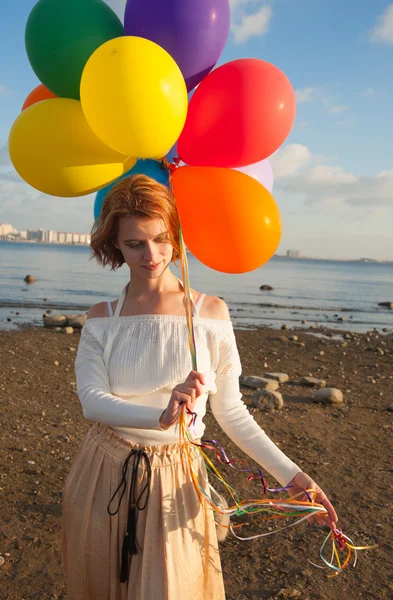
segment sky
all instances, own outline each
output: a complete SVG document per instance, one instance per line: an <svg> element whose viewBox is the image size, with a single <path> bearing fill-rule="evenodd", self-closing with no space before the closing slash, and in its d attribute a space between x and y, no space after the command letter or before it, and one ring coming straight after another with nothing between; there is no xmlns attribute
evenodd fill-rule
<svg viewBox="0 0 393 600"><path fill-rule="evenodd" d="M382 260L393 260L393 79L393 3L383 0L231 0L231 33L218 65L238 58L253 57L273 63L286 74L295 90L297 99L297 113L294 126L284 145L270 158L274 175L273 195L281 211L284 231L278 253L297 248L305 256L348 259L366 257ZM19 0L0 7L0 222L9 223L18 229L39 228L87 232L92 228L94 195L77 198L55 198L36 191L21 180L10 163L7 147L8 133L27 95L39 83L29 64L24 45L25 24L36 0ZM108 4L122 17L126 0L107 0Z"/></svg>

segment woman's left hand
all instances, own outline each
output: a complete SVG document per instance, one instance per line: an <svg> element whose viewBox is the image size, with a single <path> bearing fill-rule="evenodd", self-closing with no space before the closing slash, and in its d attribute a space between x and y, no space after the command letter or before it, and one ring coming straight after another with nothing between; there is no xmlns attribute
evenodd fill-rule
<svg viewBox="0 0 393 600"><path fill-rule="evenodd" d="M290 496L294 496L298 495L296 499L302 501L308 501L309 499L303 490L307 490L310 497L313 502L323 505L326 509L328 515L316 514L308 519L309 522L313 522L314 517L318 524L322 526L327 525L333 530L335 530L338 517L333 506L321 488L304 472L299 472L288 484L288 486L293 486L286 490Z"/></svg>

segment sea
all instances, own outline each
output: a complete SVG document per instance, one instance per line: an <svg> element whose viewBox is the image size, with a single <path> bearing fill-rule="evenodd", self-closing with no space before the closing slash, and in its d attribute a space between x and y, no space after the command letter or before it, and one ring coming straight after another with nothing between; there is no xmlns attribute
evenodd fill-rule
<svg viewBox="0 0 393 600"><path fill-rule="evenodd" d="M249 273L234 275L217 272L205 266L189 254L189 265L191 284L194 289L223 298L228 305L235 328L252 328L263 326L278 328L285 324L292 328L318 325L334 329L362 332L370 330L393 330L393 310L378 307L379 302L393 301L393 263L354 262L287 258L276 256L261 268ZM90 246L44 244L0 241L0 329L15 329L24 324L42 325L42 314L49 309L54 313L78 314L86 311L97 302L116 299L128 280L129 270L125 265L117 271L111 271L109 267L104 268L90 258ZM35 277L36 283L27 285L23 279L29 274ZM273 286L273 291L260 291L262 285ZM180 269L173 267L173 272L181 278Z"/></svg>

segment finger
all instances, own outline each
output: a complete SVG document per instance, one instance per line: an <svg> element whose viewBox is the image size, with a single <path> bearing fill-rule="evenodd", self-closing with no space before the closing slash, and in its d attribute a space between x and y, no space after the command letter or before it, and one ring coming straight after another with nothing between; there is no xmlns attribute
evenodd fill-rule
<svg viewBox="0 0 393 600"><path fill-rule="evenodd" d="M334 508L324 492L322 492L322 497L319 501L326 509L330 518L332 522L336 522L338 521L338 517Z"/></svg>
<svg viewBox="0 0 393 600"><path fill-rule="evenodd" d="M196 379L192 380L187 380L184 385L185 387L182 386L182 389L186 390L187 388L191 388L195 390L196 396L197 397L201 396L204 392L203 385L202 387L201 383Z"/></svg>
<svg viewBox="0 0 393 600"><path fill-rule="evenodd" d="M205 375L197 371L191 371L188 377L187 376L187 380L196 380L200 381L203 386L205 383Z"/></svg>
<svg viewBox="0 0 393 600"><path fill-rule="evenodd" d="M176 393L174 397L174 401L178 406L182 404L187 404L187 403L189 400L189 395L185 393L180 391L176 391Z"/></svg>
<svg viewBox="0 0 393 600"><path fill-rule="evenodd" d="M203 386L196 380L195 383L196 397L197 397L201 396L204 392L203 390Z"/></svg>
<svg viewBox="0 0 393 600"><path fill-rule="evenodd" d="M324 518L319 515L315 515L315 519L318 525L323 526L327 524Z"/></svg>
<svg viewBox="0 0 393 600"><path fill-rule="evenodd" d="M195 403L196 397L196 391L194 387L184 387L182 392L189 396L189 401L190 399L192 403Z"/></svg>

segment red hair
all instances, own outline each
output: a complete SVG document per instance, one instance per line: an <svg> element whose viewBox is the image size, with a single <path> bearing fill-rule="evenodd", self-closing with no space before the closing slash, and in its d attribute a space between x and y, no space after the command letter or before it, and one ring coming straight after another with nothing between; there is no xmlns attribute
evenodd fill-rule
<svg viewBox="0 0 393 600"><path fill-rule="evenodd" d="M125 261L122 253L115 245L117 240L119 219L123 217L140 217L163 220L168 232L173 249L173 260L177 260L180 256L179 219L176 203L172 193L168 187L145 175L135 175L122 180L109 192L104 201L101 213L93 226L91 236L91 246L92 256L103 265L110 264L113 271L122 266Z"/></svg>

